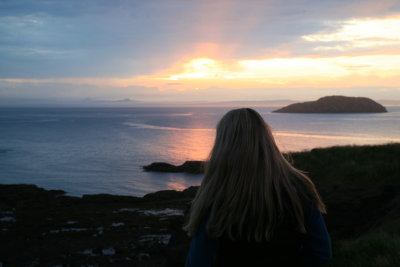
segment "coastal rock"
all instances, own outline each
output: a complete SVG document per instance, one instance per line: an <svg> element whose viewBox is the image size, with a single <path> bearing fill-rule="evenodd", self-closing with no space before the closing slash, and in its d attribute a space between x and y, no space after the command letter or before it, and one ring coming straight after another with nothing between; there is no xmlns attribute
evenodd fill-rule
<svg viewBox="0 0 400 267"><path fill-rule="evenodd" d="M387 112L386 108L380 104L368 98L362 97L331 96L327 96L321 98L316 101L312 101L292 104L272 112L279 113L378 113Z"/></svg>
<svg viewBox="0 0 400 267"><path fill-rule="evenodd" d="M181 165L178 166L167 163L161 162L156 162L146 166L142 166L145 171L161 172L182 172L194 174L200 174L204 172L204 162L202 161L187 161Z"/></svg>
<svg viewBox="0 0 400 267"><path fill-rule="evenodd" d="M181 229L184 222L184 215L195 193L195 189L191 188L181 192L171 190L150 194L143 198L102 194L79 197L66 196L63 191L42 189L34 185L0 185L0 266L155 266L183 266L190 239Z"/></svg>
<svg viewBox="0 0 400 267"><path fill-rule="evenodd" d="M142 198L145 200L167 200L183 198L194 198L198 188L197 186L191 186L182 191L170 190L163 190L152 193L147 194Z"/></svg>

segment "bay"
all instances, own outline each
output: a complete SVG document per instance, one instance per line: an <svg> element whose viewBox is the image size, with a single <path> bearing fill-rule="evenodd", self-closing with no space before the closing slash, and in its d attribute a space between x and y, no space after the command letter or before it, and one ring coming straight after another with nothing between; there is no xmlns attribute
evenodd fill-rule
<svg viewBox="0 0 400 267"><path fill-rule="evenodd" d="M191 185L198 185L201 181L202 175L174 174L163 174L143 172L142 166L159 161L180 164L187 160L206 160L214 140L216 125L225 112L231 109L226 107L192 107L144 108L0 108L0 183L7 184L25 183L38 185L47 189L61 189L72 195L103 193L142 196L147 193L165 189L181 190ZM400 142L400 107L388 107L388 113L363 114L292 114L272 113L273 107L256 108L272 128L277 142L282 151L301 151L320 147L355 144L359 145Z"/></svg>

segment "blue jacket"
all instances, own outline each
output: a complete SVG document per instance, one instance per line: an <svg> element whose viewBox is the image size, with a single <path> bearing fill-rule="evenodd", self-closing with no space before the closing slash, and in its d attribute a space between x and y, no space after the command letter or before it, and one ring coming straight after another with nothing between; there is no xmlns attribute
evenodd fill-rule
<svg viewBox="0 0 400 267"><path fill-rule="evenodd" d="M238 266L306 266L308 267L317 266L330 260L332 255L331 241L322 215L313 205L306 214L305 223L306 233L290 239L285 238L284 234L282 239L289 240L289 242L277 243L252 244L247 242L245 244L232 242L233 246L225 243L222 238L218 239L209 238L206 233L206 227L207 219L203 220L197 232L192 238L188 255L187 255L185 267ZM293 235L291 232L287 235ZM225 249L221 248L225 246ZM298 240L295 242L291 241Z"/></svg>

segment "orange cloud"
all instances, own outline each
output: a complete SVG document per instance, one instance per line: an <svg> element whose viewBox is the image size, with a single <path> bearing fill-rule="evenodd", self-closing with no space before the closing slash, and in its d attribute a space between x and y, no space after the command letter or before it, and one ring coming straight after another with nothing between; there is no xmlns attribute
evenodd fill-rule
<svg viewBox="0 0 400 267"><path fill-rule="evenodd" d="M233 89L250 88L271 88L318 87L323 88L361 86L400 86L400 54L395 55L375 55L357 56L319 57L276 58L244 60L232 62L205 57L188 59L185 63L174 64L170 69L151 75L126 78L73 78L51 79L0 79L0 81L15 83L25 82L34 83L61 83L93 85L100 87L125 87L136 86L155 87L161 90L199 90L211 87L220 87Z"/></svg>
<svg viewBox="0 0 400 267"><path fill-rule="evenodd" d="M236 89L241 88L295 87L302 86L329 87L333 84L344 86L394 86L393 82L399 85L398 77L400 77L400 55L369 55L365 56L347 56L318 58L316 57L278 58L247 60L241 60L228 64L212 58L193 58L182 64L179 69L175 67L157 74L139 77L138 81L147 86L155 86L165 89L186 90L207 88L211 86L217 86ZM171 81L175 85L170 85Z"/></svg>

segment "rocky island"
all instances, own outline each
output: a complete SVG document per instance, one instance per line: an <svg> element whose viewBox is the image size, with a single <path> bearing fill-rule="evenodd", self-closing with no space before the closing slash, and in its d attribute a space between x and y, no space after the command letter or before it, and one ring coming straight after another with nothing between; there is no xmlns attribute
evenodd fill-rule
<svg viewBox="0 0 400 267"><path fill-rule="evenodd" d="M276 113L378 113L387 112L386 108L380 104L371 99L364 97L357 97L335 96L327 96L319 99L315 101L311 101L299 103L295 103L274 111L272 112Z"/></svg>

